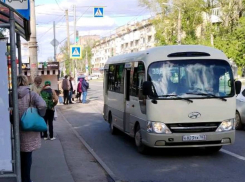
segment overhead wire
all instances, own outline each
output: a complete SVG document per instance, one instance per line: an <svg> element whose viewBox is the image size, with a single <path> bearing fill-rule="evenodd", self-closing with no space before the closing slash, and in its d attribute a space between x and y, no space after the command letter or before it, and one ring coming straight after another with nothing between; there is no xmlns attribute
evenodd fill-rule
<svg viewBox="0 0 245 182"><path fill-rule="evenodd" d="M56 3L60 10L64 11L60 6L58 2L56 1L58 0L55 0Z"/></svg>
<svg viewBox="0 0 245 182"><path fill-rule="evenodd" d="M119 28L120 27L122 26L117 26L117 27L107 31L107 33L102 34L105 36L109 34L109 32L111 36L111 32ZM135 16L137 17L141 15L142 15L143 11L146 11L144 10L148 7L146 7ZM129 20L127 24L128 24L133 21L137 19L138 18L133 18Z"/></svg>
<svg viewBox="0 0 245 182"><path fill-rule="evenodd" d="M47 31L40 35L42 36L37 39L40 39L46 35L52 28L53 30L53 26L51 27L47 30ZM57 25L63 20L64 16L62 17L61 18L57 23ZM39 42L40 43L43 41Z"/></svg>

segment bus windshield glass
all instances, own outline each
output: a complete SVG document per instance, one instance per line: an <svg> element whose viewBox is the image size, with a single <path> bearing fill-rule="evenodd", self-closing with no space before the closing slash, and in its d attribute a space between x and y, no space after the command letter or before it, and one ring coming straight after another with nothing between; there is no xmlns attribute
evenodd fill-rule
<svg viewBox="0 0 245 182"><path fill-rule="evenodd" d="M203 59L192 59L190 60L183 60L163 61L155 62L150 65L148 69L148 80L153 83L153 96L159 98L163 98L170 99L173 97L186 97L191 98L216 97L233 97L234 93L233 76L231 68L228 62L223 60Z"/></svg>

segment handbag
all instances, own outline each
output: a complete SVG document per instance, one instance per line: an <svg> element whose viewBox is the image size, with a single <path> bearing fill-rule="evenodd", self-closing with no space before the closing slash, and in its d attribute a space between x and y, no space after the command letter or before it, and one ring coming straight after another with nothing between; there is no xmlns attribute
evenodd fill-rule
<svg viewBox="0 0 245 182"><path fill-rule="evenodd" d="M40 116L38 112L37 108L33 107L31 104L31 91L30 94L30 100L29 107L26 112L25 112L21 118L21 127L22 131L27 131L42 132L47 131L47 125L43 117Z"/></svg>

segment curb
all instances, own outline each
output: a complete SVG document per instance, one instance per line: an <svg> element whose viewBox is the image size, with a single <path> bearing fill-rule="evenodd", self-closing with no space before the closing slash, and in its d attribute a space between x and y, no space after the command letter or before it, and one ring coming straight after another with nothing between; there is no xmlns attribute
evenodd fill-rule
<svg viewBox="0 0 245 182"><path fill-rule="evenodd" d="M121 182L121 180L119 180L116 176L110 169L102 160L93 150L88 144L78 133L72 126L69 122L63 115L59 109L56 110L58 111L60 116L62 116L62 117L65 121L70 127L76 136L83 144L92 155L97 161L101 166L108 174L111 179L115 182Z"/></svg>

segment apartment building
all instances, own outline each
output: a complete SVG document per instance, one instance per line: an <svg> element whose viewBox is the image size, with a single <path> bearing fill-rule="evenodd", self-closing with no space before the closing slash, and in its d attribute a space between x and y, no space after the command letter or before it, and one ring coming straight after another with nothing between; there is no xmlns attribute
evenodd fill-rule
<svg viewBox="0 0 245 182"><path fill-rule="evenodd" d="M99 75L103 73L103 71L104 65L108 58L114 56L122 54L144 50L155 46L155 30L154 26L150 23L150 19L147 19L142 21L122 26L116 29L114 34L108 37L103 38L94 46L92 50L93 56L91 61L93 66L92 70L93 74L97 74Z"/></svg>
<svg viewBox="0 0 245 182"><path fill-rule="evenodd" d="M82 46L83 47L90 46L90 47L94 46L95 42L100 40L100 36L98 35L86 35L82 36L79 36L78 44Z"/></svg>

